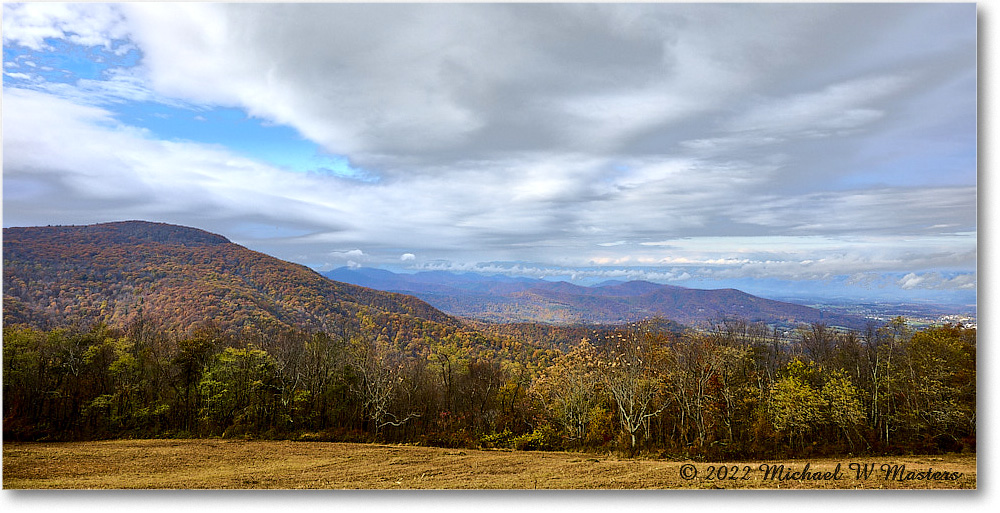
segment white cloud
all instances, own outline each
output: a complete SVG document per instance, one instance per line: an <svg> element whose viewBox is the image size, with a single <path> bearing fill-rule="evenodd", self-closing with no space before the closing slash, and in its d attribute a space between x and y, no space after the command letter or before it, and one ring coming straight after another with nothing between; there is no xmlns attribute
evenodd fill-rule
<svg viewBox="0 0 1000 513"><path fill-rule="evenodd" d="M648 132L747 107L732 103L792 64L802 66L813 51L810 30L826 30L827 17L841 15L827 6L766 7L664 6L422 5L368 6L336 5L140 4L126 6L132 33L143 51L150 78L158 92L190 101L243 107L252 115L292 126L333 153L350 153L363 165L390 162L416 162L461 152L532 151L599 152L626 149ZM868 124L883 112L870 104L899 88L898 79L888 76L835 83L817 91L772 97L729 122L733 130L841 130Z"/></svg>
<svg viewBox="0 0 1000 513"><path fill-rule="evenodd" d="M330 252L329 255L338 258L345 258L343 259L352 258L362 258L366 256L362 250L356 249L340 252Z"/></svg>
<svg viewBox="0 0 1000 513"><path fill-rule="evenodd" d="M5 216L16 219L64 208L99 220L104 216L171 219L227 233L226 219L265 218L305 234L289 239L313 249L362 245L389 250L402 244L430 253L477 258L521 258L551 261L558 252L571 265L723 265L745 275L827 275L906 265L966 265L975 248L975 234L936 236L930 221L946 221L946 234L975 221L963 207L975 198L975 190L949 188L844 192L732 205L743 193L738 181L683 179L698 168L668 166L665 170L634 168L621 179L631 187L592 190L569 178L574 175L600 177L606 168L598 161L552 157L542 168L569 172L554 180L552 172L538 172L539 154L528 167L516 161L496 163L506 174L484 167L470 183L465 169L370 184L329 177L284 172L215 147L190 143L156 141L140 130L117 123L107 110L77 105L42 92L8 89L5 95ZM707 223L720 223L727 219L804 233L795 237L752 236L707 238L700 232ZM382 258L354 249L330 255L343 259L374 262ZM63 208L40 201L51 190L61 190L69 202ZM195 212L217 212L216 219L194 218ZM852 234L850 238L809 235L828 232ZM867 231L879 236L859 239ZM608 244L608 235L623 237ZM536 182L540 190L527 195Z"/></svg>
<svg viewBox="0 0 1000 513"><path fill-rule="evenodd" d="M954 9L937 6L677 5L268 5L264 4L5 4L4 43L44 51L46 38L121 49L131 44L143 53L140 66L108 72L101 80L31 84L32 90L4 88L4 222L36 224L142 218L190 224L225 234L240 233L246 225L276 226L273 236L247 237L269 252L311 264L333 260L370 265L443 259L474 268L482 261L533 261L516 272L551 273L595 265L620 266L607 273L677 280L706 276L809 277L902 270L916 274L899 285L932 284L924 273L939 266L975 267L975 80L975 6ZM216 145L156 140L144 127L125 125L112 114L116 102L154 102L201 108L236 107L258 120L287 126L371 175L371 182L283 171ZM930 179L914 180L907 168L915 160L937 173ZM846 179L860 174L879 187L865 187ZM926 24L930 11L943 14L938 25ZM624 266L659 266L634 275ZM933 282L961 286L954 277ZM954 130L960 120L973 129Z"/></svg>
<svg viewBox="0 0 1000 513"><path fill-rule="evenodd" d="M114 40L126 38L127 34L125 19L117 7L112 4L82 3L34 3L12 4L5 3L3 7L3 44L13 43L37 50L50 48L44 39L60 39L83 46L103 46L111 49Z"/></svg>
<svg viewBox="0 0 1000 513"><path fill-rule="evenodd" d="M665 269L617 268L587 268L544 266L536 266L514 263L476 263L472 264L447 261L439 261L413 266L411 270L428 271L471 272L490 275L523 276L539 279L554 278L567 278L573 281L588 280L639 280L663 282L670 281L677 282L691 279L692 275L686 269Z"/></svg>
<svg viewBox="0 0 1000 513"><path fill-rule="evenodd" d="M30 80L36 78L32 75L16 72L4 72L3 74L8 76L12 78Z"/></svg>
<svg viewBox="0 0 1000 513"><path fill-rule="evenodd" d="M909 273L902 278L896 283L904 290L920 289L943 290L951 290L955 289L966 290L975 290L977 277L974 273L963 273L948 277L936 272L931 272L927 273Z"/></svg>

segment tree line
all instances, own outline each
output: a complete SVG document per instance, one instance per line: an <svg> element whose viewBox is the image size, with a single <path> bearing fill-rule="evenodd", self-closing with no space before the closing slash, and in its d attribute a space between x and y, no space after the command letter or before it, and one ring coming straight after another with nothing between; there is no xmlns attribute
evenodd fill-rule
<svg viewBox="0 0 1000 513"><path fill-rule="evenodd" d="M711 459L976 450L976 330L955 324L914 330L902 318L854 332L816 324L798 329L790 339L765 325L738 320L720 321L709 328L679 332L655 321L585 332L576 343L554 347L460 331L412 340L389 336L373 320L360 315L356 327L336 334L293 331L227 333L208 324L179 337L140 320L119 329L100 324L86 330L3 327L3 434L5 439L50 440L150 437L252 437L312 440L401 442L450 447L604 451Z"/></svg>

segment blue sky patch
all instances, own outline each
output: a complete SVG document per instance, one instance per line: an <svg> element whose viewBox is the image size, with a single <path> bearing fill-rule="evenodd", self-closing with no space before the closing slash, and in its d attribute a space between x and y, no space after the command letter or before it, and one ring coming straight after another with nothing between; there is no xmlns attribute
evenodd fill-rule
<svg viewBox="0 0 1000 513"><path fill-rule="evenodd" d="M296 172L327 174L369 182L377 180L371 174L353 167L346 157L326 153L316 144L302 137L295 129L248 116L242 109L201 107L188 109L151 101L143 102L127 101L104 105L124 124L143 128L159 139L221 145L238 154ZM18 86L45 83L77 84L81 80L106 80L109 70L138 66L142 54L134 48L118 55L114 50L122 48L121 44L110 50L100 46L86 47L59 40L46 40L51 49L40 51L14 45L4 45L4 69L7 83Z"/></svg>
<svg viewBox="0 0 1000 513"><path fill-rule="evenodd" d="M98 46L88 47L51 39L46 41L53 50L47 51L37 51L20 46L4 45L4 56L5 70L37 75L49 82L74 83L81 79L102 80L107 69L121 67L129 67L137 65L141 56L137 49L130 49L121 55Z"/></svg>
<svg viewBox="0 0 1000 513"><path fill-rule="evenodd" d="M370 181L369 174L353 167L345 156L327 154L316 144L304 138L294 128L269 123L261 119L248 116L243 110L234 108L194 109L185 109L153 102L135 102L109 106L124 124L146 128L159 139L221 145L236 153L296 172L312 172Z"/></svg>

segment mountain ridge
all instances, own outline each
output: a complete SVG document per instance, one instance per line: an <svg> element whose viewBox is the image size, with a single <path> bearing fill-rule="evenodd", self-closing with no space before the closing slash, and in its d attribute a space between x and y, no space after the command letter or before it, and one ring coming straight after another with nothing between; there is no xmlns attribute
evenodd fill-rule
<svg viewBox="0 0 1000 513"><path fill-rule="evenodd" d="M173 329L183 330L206 320L217 320L233 329L261 326L331 331L355 324L360 314L394 318L404 317L454 326L461 324L455 317L491 322L539 322L558 325L581 324L620 324L660 317L692 326L734 317L784 326L813 323L861 327L862 319L799 305L757 297L735 289L700 290L643 281L610 281L589 287L537 279L435 271L406 274L371 268L339 268L325 273L250 250L222 236L195 228L143 221L122 221L90 225L4 228L4 323L22 323L44 327L97 322L121 324L142 315L156 317Z"/></svg>
<svg viewBox="0 0 1000 513"><path fill-rule="evenodd" d="M378 269L341 267L322 274L327 277L339 281L415 295L441 310L455 316L493 322L540 322L560 324L589 323L625 323L660 317L687 324L709 323L733 317L779 325L791 326L816 322L858 328L866 322L859 317L828 312L802 305L763 298L735 289L693 289L672 285L663 285L645 281L610 281L587 287L568 283L526 278L513 282L508 276L501 279L473 273L455 274L436 281L430 278L445 275L423 272L404 274ZM455 286L454 281L461 281L463 286Z"/></svg>
<svg viewBox="0 0 1000 513"><path fill-rule="evenodd" d="M153 318L172 330L184 331L209 320L234 330L249 328L299 329L334 332L356 324L358 315L375 316L386 322L430 322L454 326L459 322L415 297L331 281L310 268L247 249L221 236L194 228L142 221L128 221L93 225L3 228L4 322L26 324L42 328L100 322L118 326L140 317Z"/></svg>

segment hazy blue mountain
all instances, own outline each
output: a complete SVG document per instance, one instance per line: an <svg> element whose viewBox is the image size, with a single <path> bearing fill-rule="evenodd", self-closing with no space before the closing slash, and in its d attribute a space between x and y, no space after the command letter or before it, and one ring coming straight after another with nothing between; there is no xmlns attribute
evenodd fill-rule
<svg viewBox="0 0 1000 513"><path fill-rule="evenodd" d="M787 326L817 322L833 325L860 327L866 322L860 317L825 311L797 304L762 298L734 289L703 290L641 281L608 281L588 287L565 282L467 273L461 274L437 271L408 274L365 268L338 268L323 274L334 280L386 291L412 294L448 314L495 322L595 323L620 323L660 317L687 324L698 324L733 317Z"/></svg>

